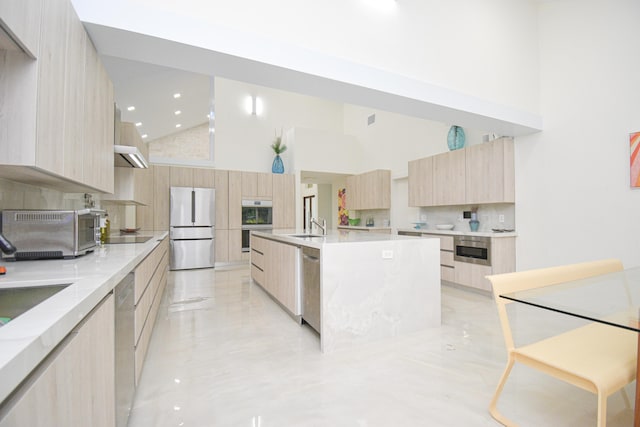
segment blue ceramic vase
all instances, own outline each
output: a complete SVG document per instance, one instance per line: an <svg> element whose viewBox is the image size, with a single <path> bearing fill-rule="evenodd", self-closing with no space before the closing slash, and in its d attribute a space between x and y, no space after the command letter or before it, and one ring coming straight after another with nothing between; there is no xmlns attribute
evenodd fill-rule
<svg viewBox="0 0 640 427"><path fill-rule="evenodd" d="M276 173L280 174L284 173L284 167L283 162L280 156L276 155L273 162L272 167L272 173Z"/></svg>
<svg viewBox="0 0 640 427"><path fill-rule="evenodd" d="M463 148L465 144L465 134L463 128L459 127L460 126L452 125L448 133L447 140L448 147L451 151Z"/></svg>

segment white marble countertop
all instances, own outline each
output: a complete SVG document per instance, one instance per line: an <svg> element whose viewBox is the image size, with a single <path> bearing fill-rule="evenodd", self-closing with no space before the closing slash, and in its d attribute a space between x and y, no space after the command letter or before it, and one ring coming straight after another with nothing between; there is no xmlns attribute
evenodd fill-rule
<svg viewBox="0 0 640 427"><path fill-rule="evenodd" d="M4 400L13 390L120 281L140 263L159 243L169 233L165 232L141 232L137 235L153 237L148 241L140 244L120 244L106 245L99 247L93 252L74 259L58 260L19 261L15 262L0 261L7 268L7 274L0 278L0 289L59 284L70 284L66 288L19 316L0 328L0 392L0 402Z"/></svg>
<svg viewBox="0 0 640 427"><path fill-rule="evenodd" d="M498 232L486 231L474 232L468 231L450 230L428 229L422 228L418 229L412 228L398 228L397 232L409 232L425 234L454 235L480 236L496 238L517 237L517 232Z"/></svg>
<svg viewBox="0 0 640 427"><path fill-rule="evenodd" d="M294 245L312 247L320 249L325 244L334 244L357 243L379 241L401 240L411 237L391 234L365 233L353 230L337 229L328 230L326 235L322 235L314 233L309 234L302 230L288 229L274 230L272 232L252 231L254 235Z"/></svg>

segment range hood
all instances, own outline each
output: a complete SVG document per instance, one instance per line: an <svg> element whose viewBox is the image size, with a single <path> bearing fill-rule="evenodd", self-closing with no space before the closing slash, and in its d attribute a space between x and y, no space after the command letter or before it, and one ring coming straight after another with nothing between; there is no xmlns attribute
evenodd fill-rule
<svg viewBox="0 0 640 427"><path fill-rule="evenodd" d="M118 167L148 168L148 164L146 160L142 154L137 147L133 146L121 145L114 145L114 154L115 152L114 165Z"/></svg>

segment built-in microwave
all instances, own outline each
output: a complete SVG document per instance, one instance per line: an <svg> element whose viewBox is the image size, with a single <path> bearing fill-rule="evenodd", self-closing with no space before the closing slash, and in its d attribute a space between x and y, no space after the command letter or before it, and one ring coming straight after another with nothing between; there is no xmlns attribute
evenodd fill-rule
<svg viewBox="0 0 640 427"><path fill-rule="evenodd" d="M491 266L491 238L484 236L454 236L454 260L457 261L489 266Z"/></svg>
<svg viewBox="0 0 640 427"><path fill-rule="evenodd" d="M10 255L3 254L3 258L11 260L25 260L59 258L71 258L85 254L94 250L99 240L99 214L89 209L81 210L2 210L2 233L17 248L16 252Z"/></svg>

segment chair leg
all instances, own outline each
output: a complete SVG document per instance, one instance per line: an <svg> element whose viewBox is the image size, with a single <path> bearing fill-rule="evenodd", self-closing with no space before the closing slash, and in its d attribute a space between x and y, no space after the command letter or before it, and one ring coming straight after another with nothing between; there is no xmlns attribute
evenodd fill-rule
<svg viewBox="0 0 640 427"><path fill-rule="evenodd" d="M625 387L622 387L621 390L622 395L625 403L625 407L628 409L632 408L631 405L628 395L625 389Z"/></svg>
<svg viewBox="0 0 640 427"><path fill-rule="evenodd" d="M597 395L598 400L597 421L597 427L606 427L606 423L607 401L607 396L604 392L599 391Z"/></svg>
<svg viewBox="0 0 640 427"><path fill-rule="evenodd" d="M509 354L508 358L507 365L501 377L493 397L490 403L489 407L489 411L492 417L505 426L515 426L515 424L500 413L497 408L497 402L500 395L503 389L507 379L514 364L515 360Z"/></svg>

